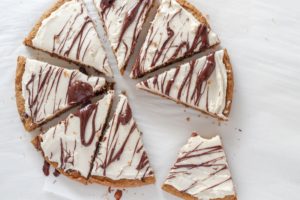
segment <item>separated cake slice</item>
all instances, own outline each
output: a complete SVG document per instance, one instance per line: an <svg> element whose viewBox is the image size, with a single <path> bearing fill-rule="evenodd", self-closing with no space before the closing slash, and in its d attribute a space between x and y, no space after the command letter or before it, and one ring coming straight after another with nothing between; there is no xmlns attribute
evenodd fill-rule
<svg viewBox="0 0 300 200"><path fill-rule="evenodd" d="M222 120L227 120L230 112L233 94L233 88L234 86L232 68L229 57L226 50L220 50L207 56L190 62L151 78L138 84L137 87L150 92L170 99L177 102L196 109L202 112Z"/></svg>
<svg viewBox="0 0 300 200"><path fill-rule="evenodd" d="M77 70L70 70L51 65L47 63L19 56L18 61L15 84L17 105L20 116L26 130L31 131L42 125L46 122L56 117L63 112L70 108L86 101L97 94L105 91L107 86L105 79L100 77L89 77Z"/></svg>
<svg viewBox="0 0 300 200"><path fill-rule="evenodd" d="M201 52L219 43L219 40L216 34L212 32L204 16L193 6L184 0L162 0L161 4L151 26L145 41L131 73L131 78L138 78L143 76L148 73L158 69L164 66L180 60L186 57L192 56L196 53Z"/></svg>
<svg viewBox="0 0 300 200"><path fill-rule="evenodd" d="M142 141L142 137L133 118L131 109L128 103L127 97L123 95L120 95L120 100L118 104L113 119L109 122L109 127L106 131L99 145L99 149L95 159L93 169L91 172L90 182L102 184L115 187L134 187L154 183L155 181L153 170L150 166L147 154Z"/></svg>
<svg viewBox="0 0 300 200"><path fill-rule="evenodd" d="M193 133L187 144L181 149L177 160L175 164L172 168L162 188L166 191L183 199L188 200L237 200L230 172L222 145L220 137L218 136L211 139L205 139L196 133Z"/></svg>
<svg viewBox="0 0 300 200"><path fill-rule="evenodd" d="M112 71L107 62L107 56L102 46L92 20L88 15L87 10L82 0L58 0L56 4L48 11L40 19L24 42L28 46L38 49L71 62L87 67L91 67L108 76L112 76Z"/></svg>
<svg viewBox="0 0 300 200"><path fill-rule="evenodd" d="M103 0L93 0L98 10L102 20L112 47L115 53L118 63L119 70L123 74L129 59L133 52L136 45L136 43L146 19L147 15L151 8L154 0L115 0L111 1Z"/></svg>
<svg viewBox="0 0 300 200"><path fill-rule="evenodd" d="M95 104L89 104L79 110L74 114L69 115L67 119L61 122L57 125L51 128L46 132L39 135L33 142L36 148L41 151L46 161L54 167L61 173L73 179L86 184L92 165L100 137L105 127L106 122L110 109L114 93L110 92Z"/></svg>

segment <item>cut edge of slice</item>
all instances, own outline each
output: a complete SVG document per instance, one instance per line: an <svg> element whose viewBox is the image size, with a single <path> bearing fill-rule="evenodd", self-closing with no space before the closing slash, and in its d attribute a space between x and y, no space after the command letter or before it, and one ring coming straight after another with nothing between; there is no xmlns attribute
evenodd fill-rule
<svg viewBox="0 0 300 200"><path fill-rule="evenodd" d="M231 109L233 98L234 81L233 74L232 65L230 61L230 58L228 54L227 49L224 49L224 54L223 63L225 64L227 76L227 84L226 97L225 108L223 112L224 117L221 117L215 114L210 113L196 107L190 105L181 101L179 101L176 99L171 98L171 97L154 91L148 88L143 86L143 82L147 81L148 80L152 78L146 79L147 80L141 82L136 85L137 88L148 92L171 100L176 102L177 103L194 109L199 111L204 114L208 115L222 121L228 121L228 119ZM160 74L159 75L166 73L167 71ZM181 67L183 65L181 65L177 67Z"/></svg>
<svg viewBox="0 0 300 200"><path fill-rule="evenodd" d="M108 63L107 65L108 69L107 72L105 72L99 71L96 67L98 66L91 66L75 60L65 57L55 53L48 51L42 49L34 46L32 41L36 36L39 30L42 25L42 22L49 17L54 12L58 10L63 5L68 2L73 1L71 0L58 0L47 10L46 10L38 20L30 32L24 40L23 42L25 46L31 47L31 48L45 53L51 56L51 57L55 57L60 59L77 65L86 68L92 68L92 69L97 71L100 73L109 77L113 77L113 72ZM96 31L96 27L94 21L92 21L93 25ZM77 0L84 4L85 4L85 2L81 0ZM97 36L100 42L100 39L98 34L97 32ZM102 42L99 43L103 46Z"/></svg>
<svg viewBox="0 0 300 200"><path fill-rule="evenodd" d="M96 0L93 0L93 2L96 8L97 8L98 14L104 28L106 36L108 39L113 52L117 62L118 69L121 75L123 76L127 68L127 66L130 60L133 56L134 50L136 46L136 44L133 45L130 51L128 58L126 59L125 60L124 64L121 65L118 60L116 54L117 52L113 47L109 38L108 33L107 26L106 26L103 18L100 12L101 12L98 6L97 4L96 6ZM141 32L140 30L137 36L137 39L139 39L142 31L143 31L143 28L145 28L145 23L149 17L150 12L151 10L154 6L154 0L150 0L152 1L150 6L148 10L145 14L145 19L143 22L141 29Z"/></svg>
<svg viewBox="0 0 300 200"><path fill-rule="evenodd" d="M145 177L141 179L122 179L114 180L108 177L104 176L99 176L91 174L89 178L89 182L91 183L95 183L107 186L114 187L124 187L128 188L133 187L138 187L146 185L155 184L156 180L154 173L152 175ZM124 99L125 97L125 102L127 106L131 109L127 97L125 94L121 94L120 96L119 94L119 101L117 107L120 107L122 102L122 98ZM106 133L111 134L106 132L109 131L111 126L114 119L110 119L112 120L108 123L108 127L105 131L104 135L104 138ZM142 133L138 130L140 134L140 140L143 144ZM97 154L98 153L101 147L101 142L100 140L99 147ZM144 145L143 146L142 150L146 151ZM150 171L152 169L149 162ZM149 159L147 154L146 152L147 159ZM120 115L122 111L123 110L120 110ZM134 119L133 119L135 124L136 123ZM117 111L116 109L115 114ZM95 159L97 156L96 154ZM94 169L90 170L93 171Z"/></svg>
<svg viewBox="0 0 300 200"><path fill-rule="evenodd" d="M22 93L22 83L23 75L25 71L26 62L27 58L23 56L19 56L17 60L17 64L15 82L15 92L17 109L21 120L26 131L30 132L40 127L46 123L58 117L62 114L73 108L83 102L79 102L69 107L58 112L53 114L52 117L50 117L46 118L43 122L38 124L33 121L32 117L28 116L27 115L25 111L25 100ZM113 87L108 83L106 82L103 88L96 92L100 94L101 94L111 87ZM97 96L96 94L93 95Z"/></svg>
<svg viewBox="0 0 300 200"><path fill-rule="evenodd" d="M41 135L37 135L31 142L32 144L36 149L38 151L41 153L45 161L58 171L61 174L71 179L79 182L85 185L87 185L90 183L88 178L82 176L80 172L75 170L71 170L65 171L64 170L59 168L57 162L53 162L51 161L45 156L43 151L41 147L42 138ZM107 125L108 120L110 111L112 107L113 98L112 96L109 106L108 113L106 117L104 127L101 134L102 135L104 130ZM114 96L114 91L108 91L107 94L110 94ZM97 150L97 146L95 148L95 154L97 153L96 150ZM91 170L93 166L91 163ZM99 141L97 141L97 145L98 145ZM98 101L98 102L102 100L103 98ZM74 114L70 114L69 116L73 115ZM63 121L67 120L65 119L66 120L61 120Z"/></svg>
<svg viewBox="0 0 300 200"><path fill-rule="evenodd" d="M133 79L138 79L143 77L153 72L166 67L170 65L181 61L188 58L192 57L192 56L202 52L204 51L202 50L195 52L192 54L177 58L169 62L164 63L142 74L135 74L134 71L138 66L137 64L138 60L138 58L136 59L132 68L132 70L130 74L130 78ZM187 1L185 0L173 0L180 4L183 8L194 16L199 22L204 24L205 25L209 28L210 28L210 26L206 18L199 9ZM205 50L211 49L219 45L220 44L220 40L218 38L218 42L207 49Z"/></svg>

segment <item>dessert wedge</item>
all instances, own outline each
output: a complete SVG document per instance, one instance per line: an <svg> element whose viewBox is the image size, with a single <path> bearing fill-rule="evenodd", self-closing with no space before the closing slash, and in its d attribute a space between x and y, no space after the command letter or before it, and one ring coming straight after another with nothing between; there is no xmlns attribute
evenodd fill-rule
<svg viewBox="0 0 300 200"><path fill-rule="evenodd" d="M24 41L25 45L48 53L52 55L74 63L86 67L91 67L107 76L112 76L112 71L107 62L107 57L97 33L92 20L88 15L87 10L82 0L58 0L55 5L46 12L44 14Z"/></svg>
<svg viewBox="0 0 300 200"><path fill-rule="evenodd" d="M174 195L186 200L235 200L237 199L228 165L222 145L220 137L218 136L211 139L205 139L196 133L193 133L187 144L181 148L179 155L175 164L172 168L162 188L166 191Z"/></svg>
<svg viewBox="0 0 300 200"><path fill-rule="evenodd" d="M94 4L95 4L97 8L102 21L118 62L118 66L121 73L123 74L130 57L132 54L136 45L136 43L146 19L147 15L152 7L153 0L115 0L111 1L103 0L94 0Z"/></svg>
<svg viewBox="0 0 300 200"><path fill-rule="evenodd" d="M146 151L144 147L141 134L137 127L137 125L133 118L131 109L128 103L127 97L123 95L120 95L120 100L118 104L113 119L109 122L109 127L106 131L99 145L99 149L95 159L90 181L97 183L115 187L135 187L147 184L151 184L155 182L154 174L149 162Z"/></svg>
<svg viewBox="0 0 300 200"><path fill-rule="evenodd" d="M106 79L99 77L89 77L77 70L70 70L59 67L43 62L19 56L18 60L15 84L16 94L16 100L19 113L24 126L27 131L32 131L46 122L56 117L61 113L78 104L86 101L97 94L106 90Z"/></svg>
<svg viewBox="0 0 300 200"><path fill-rule="evenodd" d="M228 54L226 50L220 50L209 55L182 65L151 78L140 83L136 86L139 88L164 97L185 105L222 120L227 120L230 112L233 95L233 89L234 85L232 68Z"/></svg>
<svg viewBox="0 0 300 200"><path fill-rule="evenodd" d="M198 53L201 52L218 44L219 40L216 34L212 32L204 16L193 6L185 0L162 0L161 4L149 30L148 34L133 68L131 75L131 78L139 78L162 67Z"/></svg>
<svg viewBox="0 0 300 200"><path fill-rule="evenodd" d="M95 104L89 104L77 111L76 113L72 114L65 120L36 137L33 143L37 149L41 151L46 161L61 173L75 180L77 180L85 184L89 183L87 180L91 170L98 143L104 129L111 105L113 96L113 93L110 92Z"/></svg>

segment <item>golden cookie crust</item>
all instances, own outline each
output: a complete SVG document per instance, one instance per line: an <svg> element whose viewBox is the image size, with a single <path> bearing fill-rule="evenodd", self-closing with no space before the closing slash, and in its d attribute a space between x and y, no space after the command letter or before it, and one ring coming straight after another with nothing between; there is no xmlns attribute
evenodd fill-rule
<svg viewBox="0 0 300 200"><path fill-rule="evenodd" d="M166 184L165 183L162 187L163 190L173 195L183 199L186 200L198 200L198 198L194 197L189 194L179 191L177 189L170 185ZM227 196L223 198L211 199L209 200L237 200L237 197L234 195L229 195L231 196Z"/></svg>

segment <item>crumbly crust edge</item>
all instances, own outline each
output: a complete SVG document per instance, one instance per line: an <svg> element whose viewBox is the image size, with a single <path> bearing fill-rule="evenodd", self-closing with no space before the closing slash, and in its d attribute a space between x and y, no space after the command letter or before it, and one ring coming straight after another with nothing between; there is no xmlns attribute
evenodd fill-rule
<svg viewBox="0 0 300 200"><path fill-rule="evenodd" d="M167 192L173 195L186 200L198 200L198 198L194 197L191 195L187 193L183 192L182 192L178 190L174 187L170 185L166 184L163 184L162 189ZM224 198L210 199L213 200L237 200L237 199L236 195L228 195L230 196L225 196Z"/></svg>

